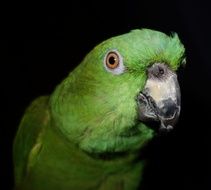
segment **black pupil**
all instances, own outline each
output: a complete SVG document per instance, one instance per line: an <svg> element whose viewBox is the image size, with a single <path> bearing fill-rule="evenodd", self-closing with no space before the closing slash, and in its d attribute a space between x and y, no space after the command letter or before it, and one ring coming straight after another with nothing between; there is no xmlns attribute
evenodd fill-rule
<svg viewBox="0 0 211 190"><path fill-rule="evenodd" d="M109 60L109 64L113 65L114 63L115 65L116 59L114 56L113 56L109 57L109 58L108 62Z"/></svg>

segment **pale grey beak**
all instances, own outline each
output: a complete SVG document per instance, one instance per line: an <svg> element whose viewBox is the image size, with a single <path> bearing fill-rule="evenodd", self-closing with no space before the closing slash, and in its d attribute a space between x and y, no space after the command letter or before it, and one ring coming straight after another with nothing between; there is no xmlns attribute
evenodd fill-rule
<svg viewBox="0 0 211 190"><path fill-rule="evenodd" d="M144 89L138 96L138 103L139 119L144 122L148 122L153 121L160 122L160 130L168 130L172 129L175 125L179 117L181 106L181 100L180 102L181 96L180 89L176 73L171 70L168 66L162 63L154 63L148 70L148 78Z"/></svg>

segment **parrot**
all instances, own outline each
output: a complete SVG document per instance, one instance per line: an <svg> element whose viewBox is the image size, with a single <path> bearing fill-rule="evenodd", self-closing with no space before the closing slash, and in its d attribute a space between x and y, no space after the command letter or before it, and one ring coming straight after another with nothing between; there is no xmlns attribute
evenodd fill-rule
<svg viewBox="0 0 211 190"><path fill-rule="evenodd" d="M55 88L50 95L44 95L37 98L27 107L18 127L13 146L14 180L16 190L43 190L52 189L69 190L73 189L88 190L137 190L143 182L143 175L145 171L147 160L141 157L143 151L156 135L163 132L167 133L173 129L178 121L181 109L181 92L176 71L185 63L185 48L176 32L172 32L170 35L153 29L141 28L132 30L127 33L116 35L96 45L68 75Z"/></svg>

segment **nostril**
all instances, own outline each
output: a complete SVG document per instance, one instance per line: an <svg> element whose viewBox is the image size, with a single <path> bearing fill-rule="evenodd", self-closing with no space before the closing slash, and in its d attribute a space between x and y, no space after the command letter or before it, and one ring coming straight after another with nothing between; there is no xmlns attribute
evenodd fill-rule
<svg viewBox="0 0 211 190"><path fill-rule="evenodd" d="M165 74L165 69L164 65L160 64L156 64L152 66L149 70L149 75L150 73L153 77L158 78L163 78L163 77Z"/></svg>
<svg viewBox="0 0 211 190"><path fill-rule="evenodd" d="M163 75L164 73L164 69L160 67L159 66L158 71L159 75Z"/></svg>

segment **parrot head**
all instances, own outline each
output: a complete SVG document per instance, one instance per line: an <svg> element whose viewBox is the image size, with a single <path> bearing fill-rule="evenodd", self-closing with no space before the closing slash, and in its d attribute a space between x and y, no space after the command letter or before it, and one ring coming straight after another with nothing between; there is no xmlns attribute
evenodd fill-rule
<svg viewBox="0 0 211 190"><path fill-rule="evenodd" d="M80 148L89 153L122 152L138 150L148 142L154 135L158 129L168 131L174 127L178 119L180 112L180 90L177 78L176 71L184 61L184 47L176 34L169 36L163 33L157 31L145 29L134 30L129 33L108 39L97 46L86 56L78 67L70 73L68 77L57 87L51 98L51 108L52 116L58 127L69 140L75 142ZM150 126L153 121L159 124L153 128Z"/></svg>

